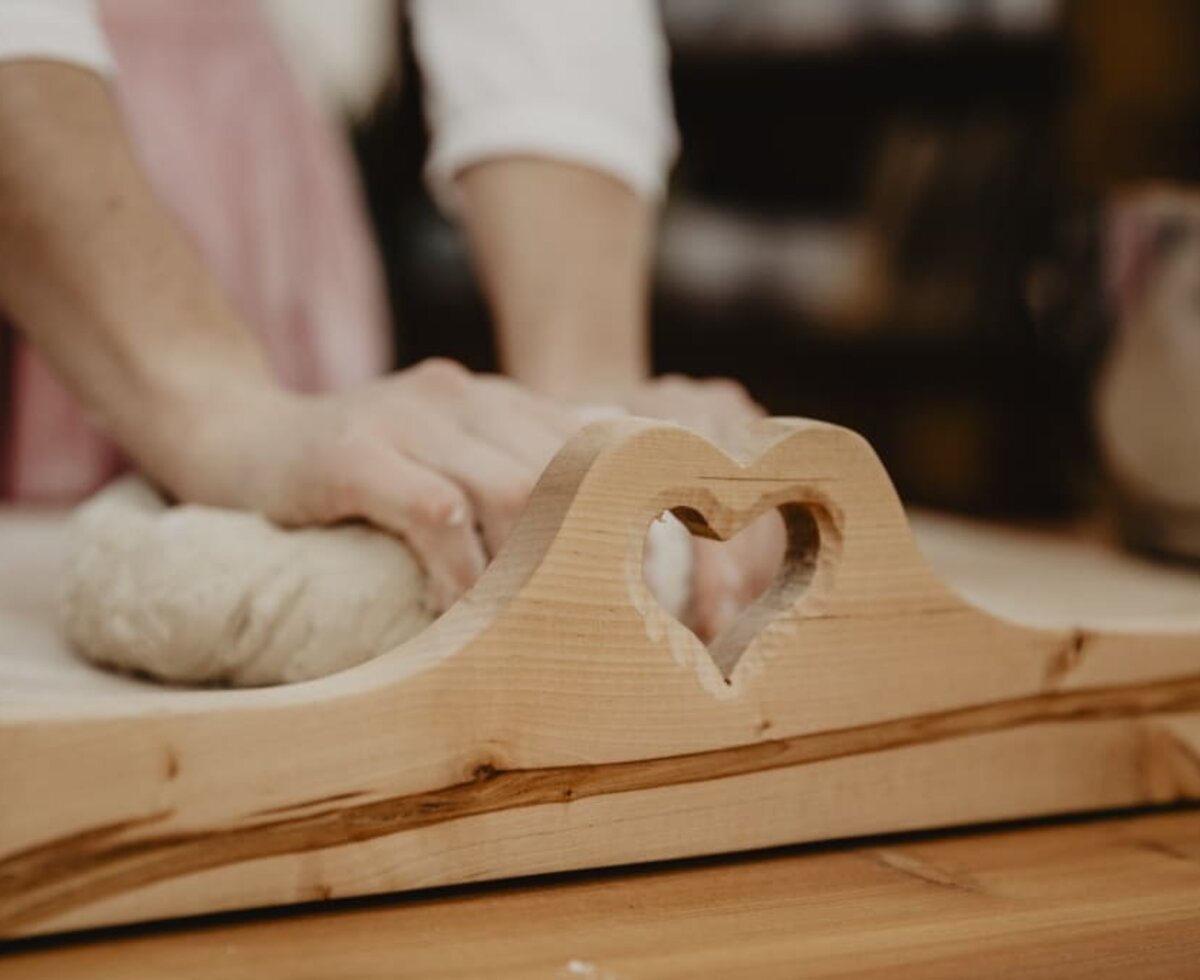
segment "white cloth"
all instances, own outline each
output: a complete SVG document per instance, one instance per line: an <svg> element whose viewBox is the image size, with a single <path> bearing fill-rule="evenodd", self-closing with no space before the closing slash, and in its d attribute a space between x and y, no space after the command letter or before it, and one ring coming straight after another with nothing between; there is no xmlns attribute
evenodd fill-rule
<svg viewBox="0 0 1200 980"><path fill-rule="evenodd" d="M669 93L666 47L658 21L657 6L648 0L413 0L410 7L416 49L424 71L433 140L425 174L442 206L453 207L453 175L472 163L499 156L528 155L564 159L607 172L650 198L660 196L677 144Z"/></svg>
<svg viewBox="0 0 1200 980"><path fill-rule="evenodd" d="M668 87L666 50L653 0L413 0L410 7L416 49L425 75L432 142L426 173L434 197L447 209L454 209L453 177L466 166L493 157L526 155L568 160L612 175L646 197L659 197L678 146ZM93 5L87 0L0 0L0 60L24 57L55 58L107 73L113 66Z"/></svg>
<svg viewBox="0 0 1200 980"><path fill-rule="evenodd" d="M112 71L113 62L95 11L89 0L0 0L0 61L22 58L42 58L68 62L104 73Z"/></svg>

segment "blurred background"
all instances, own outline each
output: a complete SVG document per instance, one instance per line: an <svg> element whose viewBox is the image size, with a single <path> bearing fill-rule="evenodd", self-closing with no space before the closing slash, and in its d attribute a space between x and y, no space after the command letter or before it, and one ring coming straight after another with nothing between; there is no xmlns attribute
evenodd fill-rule
<svg viewBox="0 0 1200 980"><path fill-rule="evenodd" d="M816 417L849 425L866 435L883 457L906 501L1000 516L1059 517L1093 507L1099 487L1089 406L1089 389L1111 326L1099 258L1103 203L1122 188L1154 178L1193 183L1200 175L1200 4L1183 0L662 0L663 19L672 50L674 95L683 148L663 215L654 300L654 354L656 370L737 377L773 413ZM419 77L400 10L389 11L387 40L400 53L385 91L348 115L378 237L387 266L402 365L437 353L479 369L495 369L486 312L460 236L435 210L420 181L425 142Z"/></svg>

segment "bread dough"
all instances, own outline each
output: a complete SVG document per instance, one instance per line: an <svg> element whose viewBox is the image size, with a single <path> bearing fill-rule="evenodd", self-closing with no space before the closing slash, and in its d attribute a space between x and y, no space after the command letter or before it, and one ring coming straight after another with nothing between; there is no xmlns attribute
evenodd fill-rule
<svg viewBox="0 0 1200 980"><path fill-rule="evenodd" d="M316 678L361 663L411 638L435 618L422 567L401 540L363 525L284 530L256 514L195 505L169 506L145 480L129 476L99 493L77 511L74 544L60 605L61 625L69 642L82 656L105 665L177 683L218 683L239 686L269 685ZM651 527L646 574L653 591L673 614L681 616L688 601L690 578L690 539L684 527L672 518Z"/></svg>
<svg viewBox="0 0 1200 980"><path fill-rule="evenodd" d="M422 571L410 550L396 538L360 525L284 530L256 514L194 505L171 506L144 480L130 477L117 482L86 503L77 514L74 546L61 603L61 622L67 639L80 654L104 664L174 682L206 682L248 686L308 680L358 664L412 637L434 619Z"/></svg>

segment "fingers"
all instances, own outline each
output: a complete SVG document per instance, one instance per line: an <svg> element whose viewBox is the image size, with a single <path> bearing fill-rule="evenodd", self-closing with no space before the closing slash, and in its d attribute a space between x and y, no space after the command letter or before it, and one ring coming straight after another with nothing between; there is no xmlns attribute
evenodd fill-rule
<svg viewBox="0 0 1200 980"><path fill-rule="evenodd" d="M680 375L666 375L643 386L628 399L629 408L636 414L672 419L687 425L718 444L731 448L741 436L744 423L765 414L764 410L754 402L740 384L730 379L694 379Z"/></svg>
<svg viewBox="0 0 1200 980"><path fill-rule="evenodd" d="M472 375L459 364L432 358L412 369L401 384L415 389L416 396L445 420L452 420L464 430L503 453L540 472L565 441L579 426L572 414L549 400L532 394L509 380L495 376Z"/></svg>
<svg viewBox="0 0 1200 980"><path fill-rule="evenodd" d="M523 510L541 470L495 447L451 423L441 419L429 419L423 427L420 438L408 438L408 450L419 462L443 474L459 486L466 496L481 527L488 554L494 556L508 536Z"/></svg>
<svg viewBox="0 0 1200 980"><path fill-rule="evenodd" d="M472 375L456 364L436 360L424 362L406 375L396 376L383 389L389 408L383 415L386 437L397 450L449 478L465 492L479 521L488 553L496 554L514 527L542 470L579 423L563 409L502 378Z"/></svg>
<svg viewBox="0 0 1200 980"><path fill-rule="evenodd" d="M353 514L405 538L425 568L430 579L431 597L438 611L448 608L479 576L486 564L484 549L475 530L472 507L466 495L455 483L424 466L393 451L382 450L360 465L350 491Z"/></svg>
<svg viewBox="0 0 1200 980"><path fill-rule="evenodd" d="M743 576L738 598L744 605L753 601L767 589L780 571L786 549L786 529L779 510L771 509L757 518L727 545L734 562Z"/></svg>
<svg viewBox="0 0 1200 980"><path fill-rule="evenodd" d="M786 533L781 516L776 510L771 510L759 517L729 542L724 543L703 539L695 539L695 569L693 581L693 605L697 633L707 642L731 626L748 606L758 599L771 584L781 568L786 546Z"/></svg>
<svg viewBox="0 0 1200 980"><path fill-rule="evenodd" d="M693 608L696 632L703 641L709 642L735 621L743 609L741 596L744 590L744 576L736 561L723 543L699 538L694 541Z"/></svg>
<svg viewBox="0 0 1200 980"><path fill-rule="evenodd" d="M511 456L540 474L568 437L581 427L581 423L574 414L500 377L482 377L460 406L459 419L464 428L498 450Z"/></svg>
<svg viewBox="0 0 1200 980"><path fill-rule="evenodd" d="M471 584L509 536L546 464L583 421L579 414L526 391L506 379L473 375L460 365L444 360L431 360L364 387L324 399L312 409L326 420L314 440L328 447L315 457L326 462L324 488L333 487L332 500L305 508L309 519L334 520L347 516L362 517L407 539L428 571L437 603L446 607ZM711 636L730 625L764 581L756 572L762 547L750 545L725 549L703 542L697 545L694 604L701 633ZM675 377L645 387L643 404L628 406L645 414L679 418L716 439L762 412L737 383L722 381L697 381Z"/></svg>

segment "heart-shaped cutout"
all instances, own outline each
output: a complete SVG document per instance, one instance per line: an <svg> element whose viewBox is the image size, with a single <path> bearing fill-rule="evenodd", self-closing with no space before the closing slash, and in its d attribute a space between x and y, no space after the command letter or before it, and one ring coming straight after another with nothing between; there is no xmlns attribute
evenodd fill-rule
<svg viewBox="0 0 1200 980"><path fill-rule="evenodd" d="M722 512L711 521L695 507L679 506L659 514L648 530L643 562L647 586L661 606L702 642L728 684L746 649L771 621L792 607L812 581L820 545L819 525L808 507L795 503L776 507L757 508L749 516Z"/></svg>

